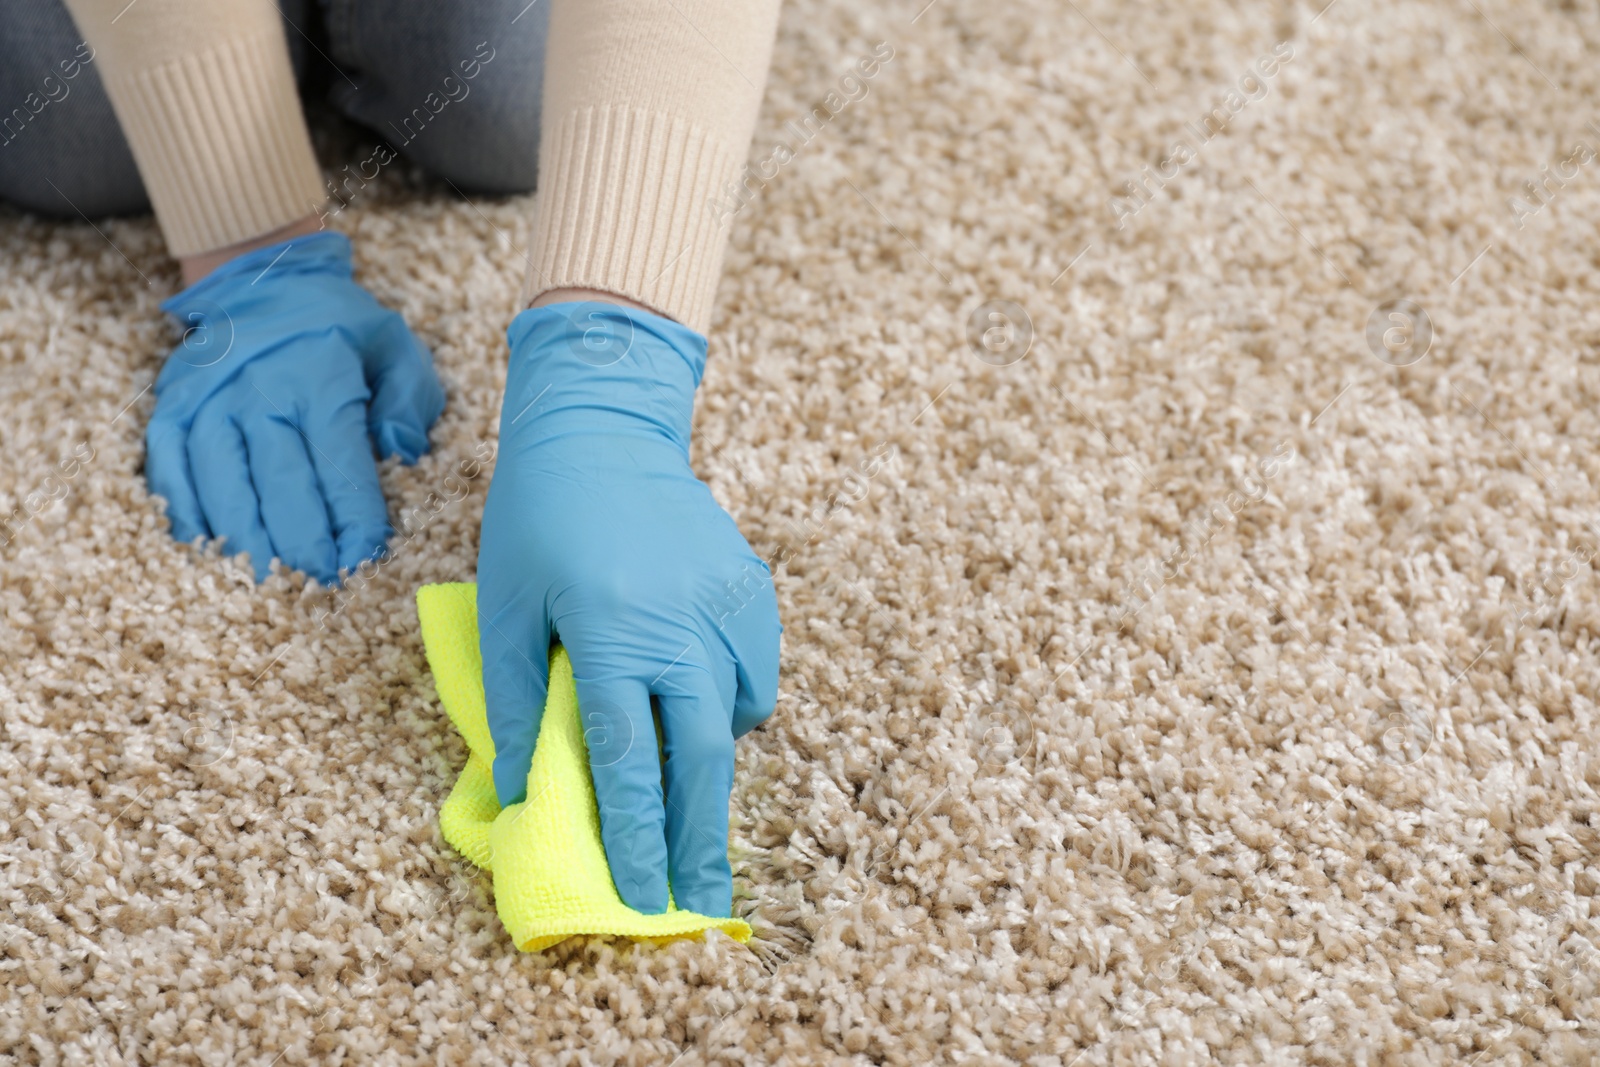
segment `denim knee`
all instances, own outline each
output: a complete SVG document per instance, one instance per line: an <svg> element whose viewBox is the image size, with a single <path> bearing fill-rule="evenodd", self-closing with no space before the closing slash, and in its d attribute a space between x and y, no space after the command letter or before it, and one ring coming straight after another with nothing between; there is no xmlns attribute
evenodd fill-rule
<svg viewBox="0 0 1600 1067"><path fill-rule="evenodd" d="M325 17L333 67L333 102L344 114L376 131L395 150L466 191L501 194L530 191L536 178L543 68L549 0L494 0L469 4L440 4L419 0L381 4L352 0L325 0Z"/></svg>
<svg viewBox="0 0 1600 1067"><path fill-rule="evenodd" d="M0 37L0 199L31 211L55 217L98 217L147 211L149 206L143 183L97 71L93 50L79 34L62 0L0 0L0 21L7 29Z"/></svg>

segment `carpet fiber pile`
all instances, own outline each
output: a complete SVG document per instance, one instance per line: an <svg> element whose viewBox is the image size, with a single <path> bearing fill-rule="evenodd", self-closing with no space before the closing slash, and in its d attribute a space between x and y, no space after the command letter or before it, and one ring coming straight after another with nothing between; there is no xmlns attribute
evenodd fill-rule
<svg viewBox="0 0 1600 1067"><path fill-rule="evenodd" d="M333 220L355 243L358 277L432 345L450 394L430 457L383 474L400 530L389 562L335 594L172 543L140 474L150 384L173 335L156 307L178 281L149 219L60 223L0 215L0 835L0 1061L27 1063L1075 1064L1592 1062L1599 1053L1600 731L1600 582L1600 126L1600 12L1593 3L1167 3L795 0L787 6L752 160L760 175L739 207L695 427L694 464L777 575L785 638L781 700L774 720L741 743L732 811L738 897L756 937L656 947L577 939L544 954L517 953L496 918L485 877L442 842L436 815L467 754L431 689L413 603L419 584L471 580L530 205L471 199L395 165ZM363 153L324 143L331 171Z"/></svg>

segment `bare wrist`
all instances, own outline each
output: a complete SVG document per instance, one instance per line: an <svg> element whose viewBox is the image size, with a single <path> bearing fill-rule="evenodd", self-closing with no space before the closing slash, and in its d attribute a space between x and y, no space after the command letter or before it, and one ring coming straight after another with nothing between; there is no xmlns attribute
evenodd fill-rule
<svg viewBox="0 0 1600 1067"><path fill-rule="evenodd" d="M222 248L189 256L179 257L184 286L191 286L228 261L252 250L317 232L323 228L320 217L311 215L252 239Z"/></svg>
<svg viewBox="0 0 1600 1067"><path fill-rule="evenodd" d="M567 287L547 290L532 300L528 305L529 309L551 304L580 301L595 301L611 303L671 319L672 317L658 310L621 295L601 290L577 287Z"/></svg>

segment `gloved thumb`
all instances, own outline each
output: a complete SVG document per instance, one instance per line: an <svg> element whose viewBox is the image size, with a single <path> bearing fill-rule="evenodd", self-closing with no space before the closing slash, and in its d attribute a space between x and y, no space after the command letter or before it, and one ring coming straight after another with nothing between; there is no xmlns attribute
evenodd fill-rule
<svg viewBox="0 0 1600 1067"><path fill-rule="evenodd" d="M372 397L368 410L368 427L382 457L397 455L410 465L429 450L428 431L444 409L445 396L430 354L397 313L385 312L380 326L363 350L363 363Z"/></svg>
<svg viewBox="0 0 1600 1067"><path fill-rule="evenodd" d="M548 692L550 626L542 604L528 604L480 583L478 594L479 636L488 723L495 750L492 772L498 800L503 808L527 799L531 761L538 738Z"/></svg>

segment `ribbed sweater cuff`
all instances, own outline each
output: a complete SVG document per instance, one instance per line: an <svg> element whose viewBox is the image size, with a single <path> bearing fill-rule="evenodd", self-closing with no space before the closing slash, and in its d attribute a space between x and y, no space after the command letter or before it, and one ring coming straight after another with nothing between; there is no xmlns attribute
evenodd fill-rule
<svg viewBox="0 0 1600 1067"><path fill-rule="evenodd" d="M724 217L716 209L742 162L743 144L736 153L710 132L678 117L645 109L606 106L576 109L545 130L541 151L542 165L531 252L530 295L571 286L605 291L633 299L704 334L708 330L725 246Z"/></svg>
<svg viewBox="0 0 1600 1067"><path fill-rule="evenodd" d="M108 90L143 177L171 254L178 257L214 250L260 236L317 211L326 196L300 107L293 76L280 31L238 36L161 65L120 72L108 78Z"/></svg>

